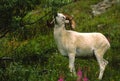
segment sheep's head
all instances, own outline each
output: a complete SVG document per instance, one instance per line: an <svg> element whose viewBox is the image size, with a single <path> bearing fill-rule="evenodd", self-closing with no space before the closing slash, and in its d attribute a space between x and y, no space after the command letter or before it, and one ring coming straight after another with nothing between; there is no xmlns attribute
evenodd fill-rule
<svg viewBox="0 0 120 81"><path fill-rule="evenodd" d="M66 14L58 13L57 14L55 19L55 23L61 25L67 23L69 23L72 29L75 29L75 22L72 17Z"/></svg>
<svg viewBox="0 0 120 81"><path fill-rule="evenodd" d="M55 20L55 23L61 25L67 23L68 23L70 22L66 20L66 16L65 16L61 13L57 13Z"/></svg>

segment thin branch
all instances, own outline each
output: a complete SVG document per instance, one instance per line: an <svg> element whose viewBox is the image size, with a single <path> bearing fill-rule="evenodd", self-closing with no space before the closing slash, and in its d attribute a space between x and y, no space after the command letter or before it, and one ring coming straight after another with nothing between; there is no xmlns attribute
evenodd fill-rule
<svg viewBox="0 0 120 81"><path fill-rule="evenodd" d="M0 38L2 38L6 36L6 35L9 31L8 29L5 33L4 31L4 34L0 35Z"/></svg>

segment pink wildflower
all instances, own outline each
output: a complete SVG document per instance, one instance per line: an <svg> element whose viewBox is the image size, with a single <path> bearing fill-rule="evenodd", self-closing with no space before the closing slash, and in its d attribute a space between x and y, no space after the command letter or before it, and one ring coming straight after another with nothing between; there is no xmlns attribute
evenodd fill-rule
<svg viewBox="0 0 120 81"><path fill-rule="evenodd" d="M61 74L58 81L64 81L64 76Z"/></svg>
<svg viewBox="0 0 120 81"><path fill-rule="evenodd" d="M78 76L82 76L82 71L79 69L77 73Z"/></svg>
<svg viewBox="0 0 120 81"><path fill-rule="evenodd" d="M61 78L57 81L64 81L63 78Z"/></svg>
<svg viewBox="0 0 120 81"><path fill-rule="evenodd" d="M89 78L85 77L84 76L83 81L88 81L88 79Z"/></svg>
<svg viewBox="0 0 120 81"><path fill-rule="evenodd" d="M81 81L82 77L82 72L80 68L79 68L77 73L78 79L77 77L77 81Z"/></svg>

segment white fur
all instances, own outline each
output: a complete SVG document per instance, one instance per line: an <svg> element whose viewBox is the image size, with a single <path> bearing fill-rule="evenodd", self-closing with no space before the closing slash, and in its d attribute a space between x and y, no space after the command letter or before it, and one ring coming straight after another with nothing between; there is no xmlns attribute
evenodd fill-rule
<svg viewBox="0 0 120 81"><path fill-rule="evenodd" d="M77 74L75 72L75 68L74 63L76 55L77 56L92 56L94 53L96 57L100 67L100 73L98 78L101 79L102 79L103 74L106 66L108 63L109 62L104 59L103 60L103 56L106 51L110 46L109 42L108 41L104 35L100 33L79 33L74 31L68 30L65 29L65 21L66 23L65 17L62 13L58 13L58 15L56 17L56 21L54 29L54 37L59 50L62 55L70 57L69 58L69 64L70 72L75 73L73 74Z"/></svg>

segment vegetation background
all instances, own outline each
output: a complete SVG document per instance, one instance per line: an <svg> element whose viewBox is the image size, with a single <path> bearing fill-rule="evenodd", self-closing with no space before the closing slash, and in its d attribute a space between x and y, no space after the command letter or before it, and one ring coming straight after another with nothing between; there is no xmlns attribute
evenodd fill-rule
<svg viewBox="0 0 120 81"><path fill-rule="evenodd" d="M100 32L104 34L110 41L111 47L107 52L104 57L109 61L109 63L104 74L103 80L101 81L120 81L120 4L118 4L114 5L110 8L104 13L98 16L93 17L91 14L91 8L90 6L99 2L103 0L0 0L0 81L57 81L61 73L64 77L65 81L76 81L76 77L73 77L69 75L68 62L68 58L61 55L57 49L54 39L53 34L53 27L55 26L49 23L52 19L54 13L57 12L63 12L73 16L75 21L76 21L76 27L75 31L82 32ZM87 72L87 75L89 79L89 81L100 81L97 79L99 71L98 65L95 59L84 58L76 58L75 67L76 65L76 70L80 67L81 67L83 72ZM100 28L99 25L103 25ZM86 66L89 69L85 69Z"/></svg>

